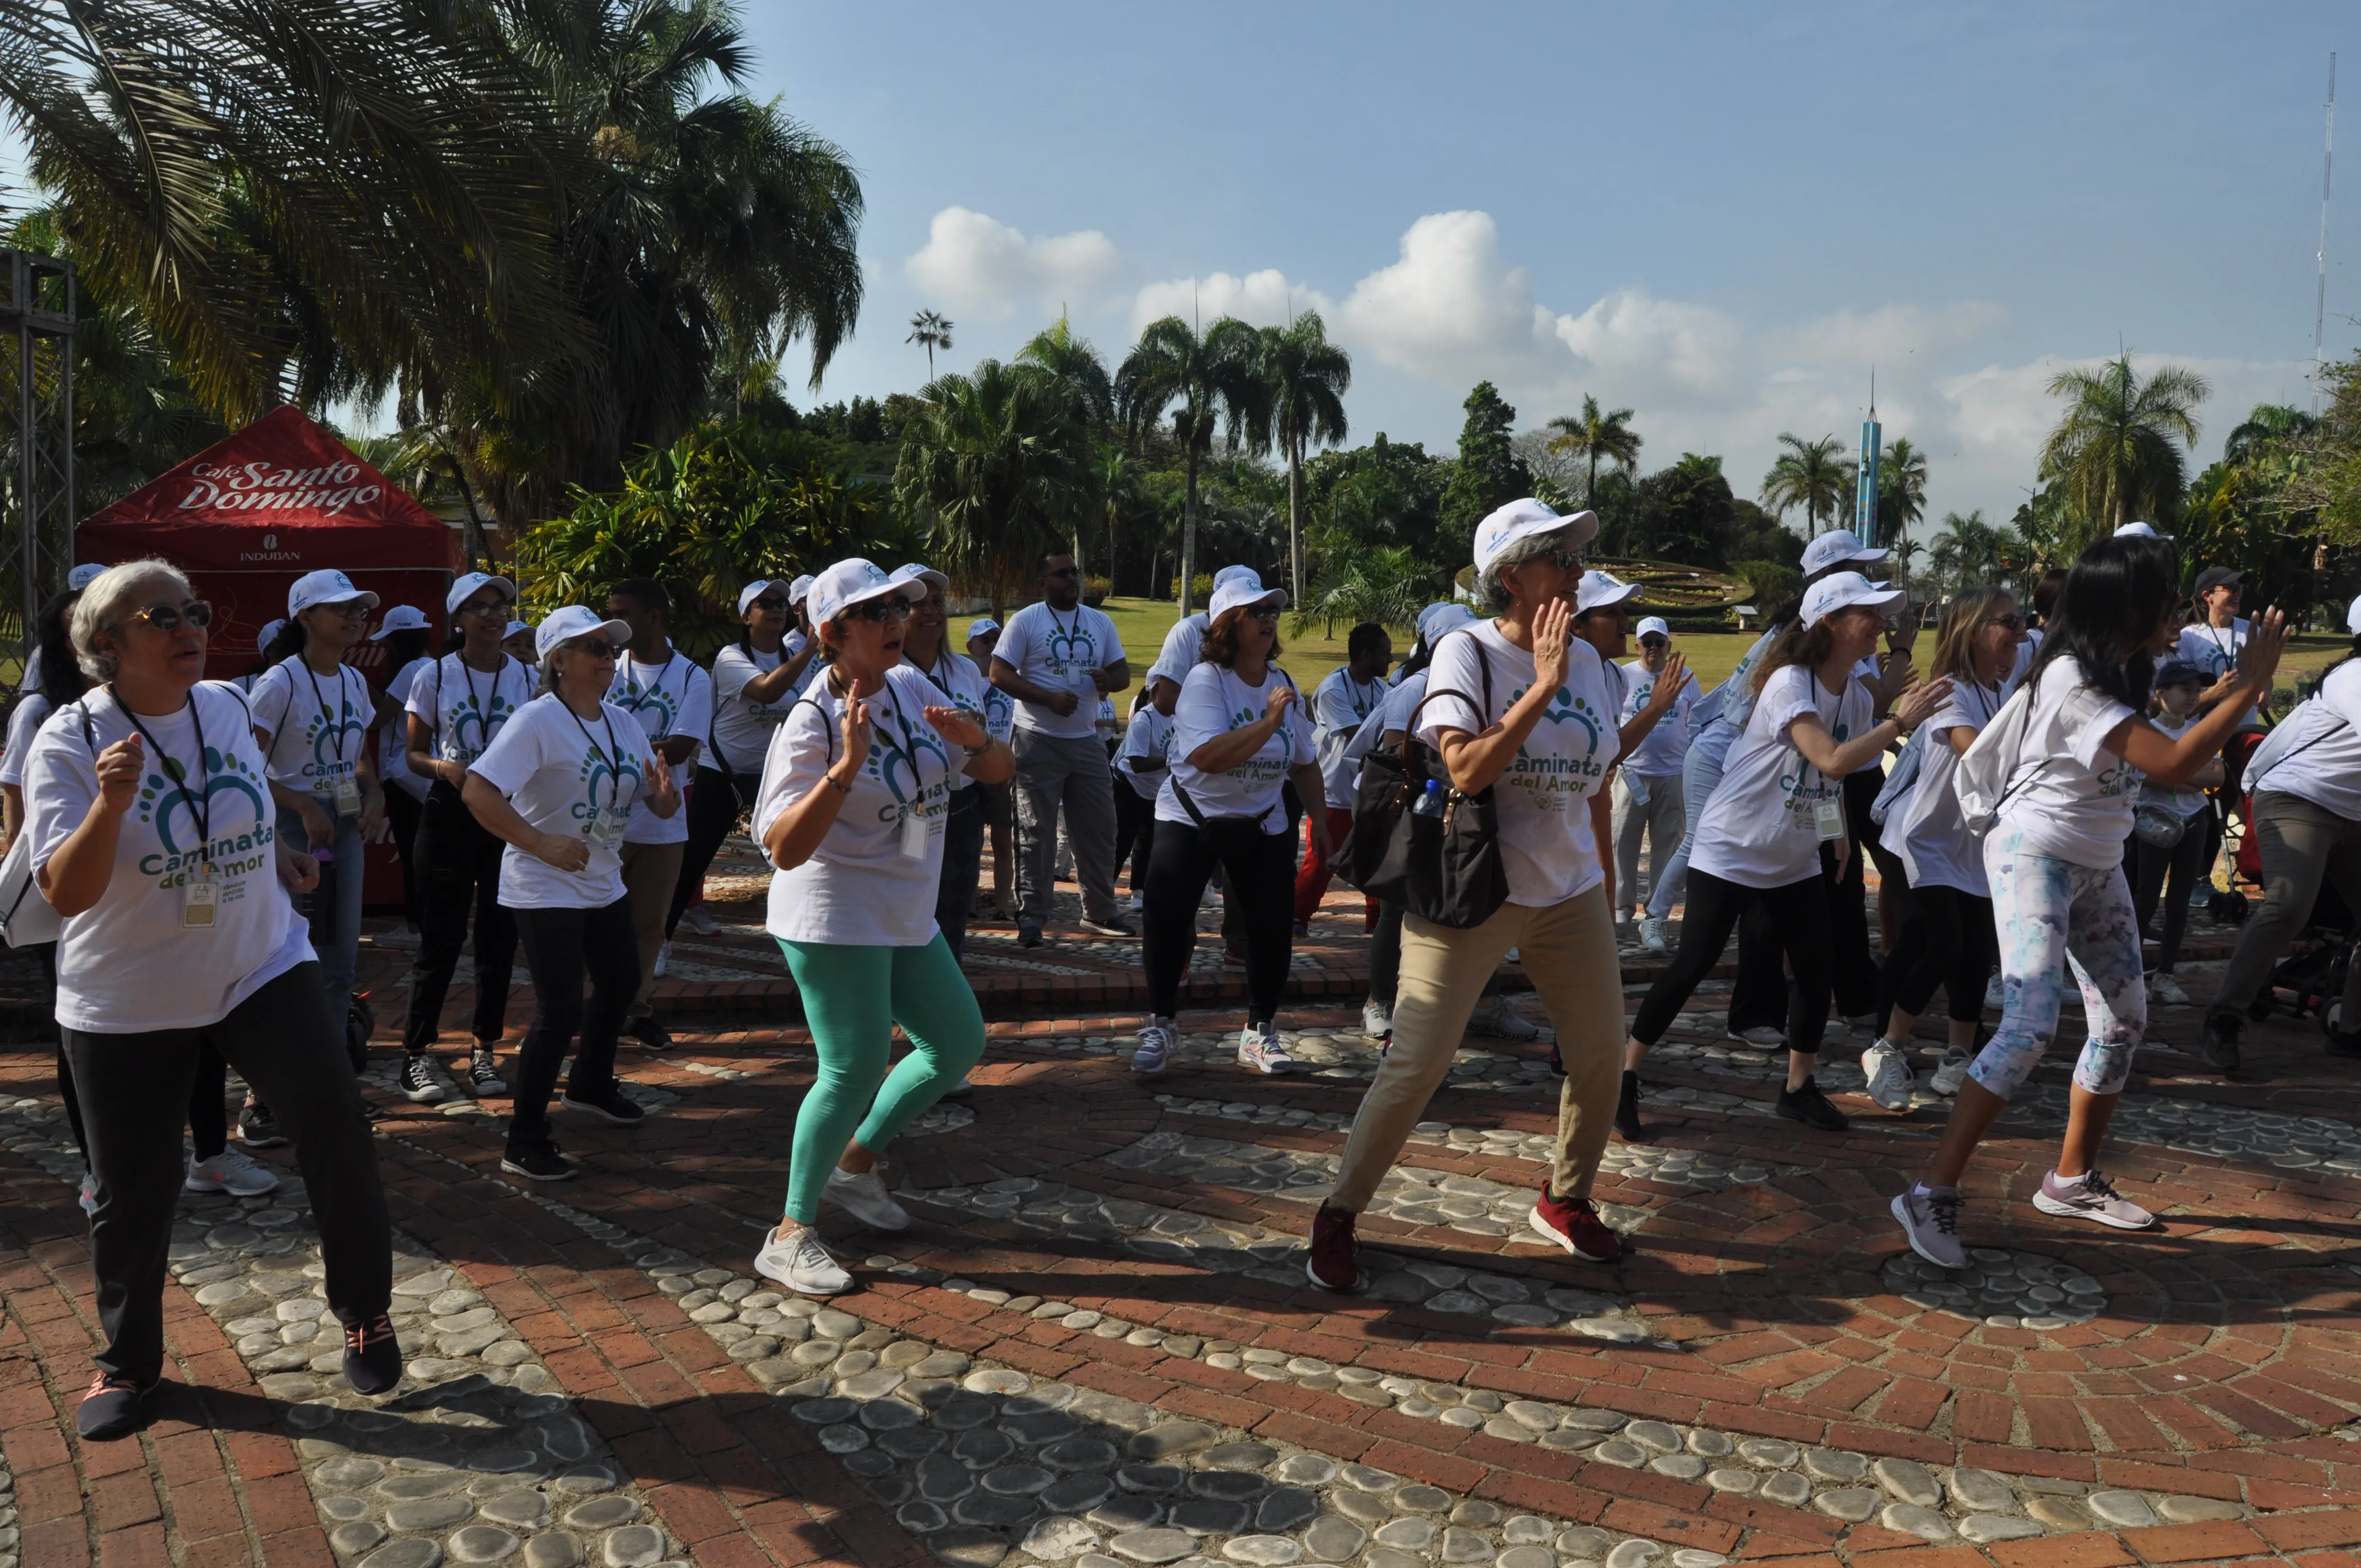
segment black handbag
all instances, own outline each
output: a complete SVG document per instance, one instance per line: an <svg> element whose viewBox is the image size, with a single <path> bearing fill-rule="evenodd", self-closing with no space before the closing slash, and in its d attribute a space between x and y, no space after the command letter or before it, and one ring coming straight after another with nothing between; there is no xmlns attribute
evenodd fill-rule
<svg viewBox="0 0 2361 1568"><path fill-rule="evenodd" d="M1469 795L1454 788L1439 751L1417 739L1417 713L1440 695L1472 702L1464 693L1429 691L1407 719L1400 755L1373 749L1364 759L1356 783L1352 832L1341 870L1345 878L1370 897L1400 904L1407 912L1432 924L1456 929L1473 928L1489 919L1508 899L1508 882L1499 843L1499 819L1493 786ZM1478 715L1488 715L1492 693L1488 661L1479 641L1477 648L1485 691ZM1431 791L1443 803L1441 812L1427 816L1413 809Z"/></svg>

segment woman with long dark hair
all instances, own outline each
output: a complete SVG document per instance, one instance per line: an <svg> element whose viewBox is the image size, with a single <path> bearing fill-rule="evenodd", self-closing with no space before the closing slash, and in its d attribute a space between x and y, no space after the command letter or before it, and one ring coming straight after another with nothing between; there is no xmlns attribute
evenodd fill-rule
<svg viewBox="0 0 2361 1568"><path fill-rule="evenodd" d="M381 933L372 939L379 948L415 948L419 936L419 876L415 836L431 781L413 773L409 767L406 701L412 683L435 662L430 655L434 635L423 611L403 604L390 609L368 640L382 646L382 668L390 672L377 698L377 721L371 731L379 778L384 791L386 831L397 852L403 885L404 927L401 931Z"/></svg>
<svg viewBox="0 0 2361 1568"><path fill-rule="evenodd" d="M2093 1163L2147 1025L2141 941L2124 866L2124 845L2133 828L2133 795L2142 775L2171 784L2187 781L2218 751L2251 702L2267 694L2288 633L2277 610L2257 620L2234 670L2245 700L2229 700L2172 740L2139 716L2148 696L2154 657L2174 646L2181 601L2172 548L2160 540L2117 536L2084 550L2069 576L2048 636L2012 703L2026 702L2021 742L2010 757L1982 850L1998 924L2004 1003L2002 1024L1971 1065L1930 1170L1891 1203L1914 1251L1941 1267L1961 1268L1967 1258L1957 1234L1962 1173L1982 1137L2048 1048L2058 1027L2066 959L2080 976L2089 1033L2072 1078L2068 1124L2058 1163L2031 1198L2041 1212L2129 1230L2148 1227L2154 1216L2115 1190ZM2015 719L2004 709L1994 729Z"/></svg>

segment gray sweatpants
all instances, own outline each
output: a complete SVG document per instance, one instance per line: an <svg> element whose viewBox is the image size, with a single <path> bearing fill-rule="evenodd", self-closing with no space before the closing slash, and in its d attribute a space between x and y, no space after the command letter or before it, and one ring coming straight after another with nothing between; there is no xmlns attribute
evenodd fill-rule
<svg viewBox="0 0 2361 1568"><path fill-rule="evenodd" d="M2266 891L2263 906L2245 924L2212 1008L2215 1011L2243 1011L2267 983L2270 971L2309 919L2323 880L2333 883L2349 908L2361 913L2361 822L2346 819L2305 798L2270 790L2255 795L2252 829L2257 835ZM2361 962L2349 963L2341 1012L2342 1027L2350 1032L2361 1017Z"/></svg>
<svg viewBox="0 0 2361 1568"><path fill-rule="evenodd" d="M1651 867L1656 880L1664 877L1687 830L1683 782L1680 774L1635 776L1619 769L1612 785L1612 824L1616 869L1616 916L1648 902L1649 888L1642 886L1638 873L1642 832L1649 841Z"/></svg>
<svg viewBox="0 0 2361 1568"><path fill-rule="evenodd" d="M1059 813L1062 809L1086 918L1109 923L1118 919L1114 892L1115 824L1113 779L1104 743L1095 736L1059 738L1019 728L1012 739L1016 768L1013 783L1018 838L1018 923L1021 927L1045 926L1051 911Z"/></svg>

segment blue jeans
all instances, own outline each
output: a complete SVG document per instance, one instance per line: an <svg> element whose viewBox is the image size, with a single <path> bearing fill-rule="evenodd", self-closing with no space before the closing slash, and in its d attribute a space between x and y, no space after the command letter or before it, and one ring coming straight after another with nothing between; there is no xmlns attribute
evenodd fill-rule
<svg viewBox="0 0 2361 1568"><path fill-rule="evenodd" d="M365 867L357 817L339 817L331 848L333 861L322 863L320 882L312 894L296 895L299 907L309 913L311 941L320 963L329 1000L340 1023L356 979ZM308 834L299 813L282 808L277 829L289 845L309 850Z"/></svg>
<svg viewBox="0 0 2361 1568"><path fill-rule="evenodd" d="M1735 735L1718 722L1692 743L1684 760L1681 788L1686 816L1685 831L1676 851L1654 872L1654 886L1644 908L1648 918L1665 919L1684 895L1696 829L1706 806L1719 784L1729 748L1735 742Z"/></svg>

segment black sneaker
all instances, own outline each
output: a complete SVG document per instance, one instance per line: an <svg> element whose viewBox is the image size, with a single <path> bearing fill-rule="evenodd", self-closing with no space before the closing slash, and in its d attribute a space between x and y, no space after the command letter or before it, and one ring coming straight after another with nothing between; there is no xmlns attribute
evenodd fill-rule
<svg viewBox="0 0 2361 1568"><path fill-rule="evenodd" d="M572 1179L577 1173L576 1166L561 1155L554 1143L546 1142L521 1149L513 1147L503 1154L501 1170L537 1181L553 1182Z"/></svg>
<svg viewBox="0 0 2361 1568"><path fill-rule="evenodd" d="M1044 940L1042 929L1039 926L1019 924L1017 944L1022 948L1035 948L1042 946Z"/></svg>
<svg viewBox="0 0 2361 1568"><path fill-rule="evenodd" d="M627 1027L627 1032L642 1049L649 1051L661 1051L670 1048L674 1043L671 1035L651 1015L631 1022Z"/></svg>
<svg viewBox="0 0 2361 1568"><path fill-rule="evenodd" d="M356 1392L367 1396L383 1395L396 1387L402 1376L402 1362L395 1330L388 1315L382 1313L371 1320L346 1326L343 1371L348 1384Z"/></svg>
<svg viewBox="0 0 2361 1568"><path fill-rule="evenodd" d="M561 1105L567 1109L583 1111L619 1125L636 1126L647 1116L644 1109L623 1096L619 1089L609 1088L602 1096L577 1095L569 1090L561 1096Z"/></svg>
<svg viewBox="0 0 2361 1568"><path fill-rule="evenodd" d="M1553 1075L1562 1078L1565 1076L1565 1070L1557 1043L1554 1039L1550 1047L1549 1068Z"/></svg>
<svg viewBox="0 0 2361 1568"><path fill-rule="evenodd" d="M2361 1033L2347 1032L2334 1025L2323 1024L2326 1054L2337 1057L2361 1057Z"/></svg>
<svg viewBox="0 0 2361 1568"><path fill-rule="evenodd" d="M267 1105L258 1102L247 1102L239 1112L237 1125L240 1139L250 1147L264 1148L286 1146L291 1141L281 1130Z"/></svg>
<svg viewBox="0 0 2361 1568"><path fill-rule="evenodd" d="M98 1372L75 1412L78 1435L87 1442L109 1442L126 1437L142 1429L148 1418L148 1405L160 1383L160 1378L141 1386L127 1376Z"/></svg>
<svg viewBox="0 0 2361 1568"><path fill-rule="evenodd" d="M498 1071L495 1051L490 1047L479 1045L473 1051L467 1076L469 1086L478 1097L505 1094L508 1086Z"/></svg>
<svg viewBox="0 0 2361 1568"><path fill-rule="evenodd" d="M1801 1122L1817 1130L1840 1133L1849 1126L1848 1119L1828 1100L1808 1075L1803 1084L1793 1091L1781 1089L1774 1106L1775 1113L1784 1118Z"/></svg>
<svg viewBox="0 0 2361 1568"><path fill-rule="evenodd" d="M397 1081L397 1090L412 1103L435 1103L446 1099L446 1091L436 1079L427 1057L423 1053L406 1056Z"/></svg>
<svg viewBox="0 0 2361 1568"><path fill-rule="evenodd" d="M1614 1129L1627 1143L1646 1142L1648 1135L1640 1119L1638 1107L1639 1085L1636 1071L1627 1069L1622 1072L1617 1108L1614 1116Z"/></svg>
<svg viewBox="0 0 2361 1568"><path fill-rule="evenodd" d="M2200 1054L2208 1066L2224 1074L2235 1072L2241 1063L2240 1042L2244 1024L2236 1014L2229 1012L2210 1012L2204 1020L2200 1039Z"/></svg>

